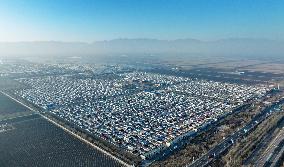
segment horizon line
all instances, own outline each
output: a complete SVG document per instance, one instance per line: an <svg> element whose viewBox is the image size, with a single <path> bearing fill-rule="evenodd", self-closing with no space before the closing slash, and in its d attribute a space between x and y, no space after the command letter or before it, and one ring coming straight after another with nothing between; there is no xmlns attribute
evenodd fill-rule
<svg viewBox="0 0 284 167"><path fill-rule="evenodd" d="M76 43L89 44L93 44L97 42L109 42L119 40L148 40L165 41L171 41L186 40L190 40L198 42L215 42L227 40L257 40L276 41L283 41L284 43L284 39L262 38L264 37L233 37L223 38L208 40L203 40L195 38L184 38L168 39L150 38L139 37L137 38L130 38L124 37L126 38L117 38L102 40L86 41L79 41L81 40L75 41L53 40L28 40L10 41L1 41L0 39L0 43L42 43L46 42L65 43Z"/></svg>

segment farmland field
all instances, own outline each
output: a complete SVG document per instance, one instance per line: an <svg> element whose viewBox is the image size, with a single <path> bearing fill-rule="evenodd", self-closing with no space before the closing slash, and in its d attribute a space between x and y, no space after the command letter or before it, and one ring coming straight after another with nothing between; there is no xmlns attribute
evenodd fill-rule
<svg viewBox="0 0 284 167"><path fill-rule="evenodd" d="M75 138L58 127L44 119L39 115L32 115L25 118L17 119L17 118L12 121L6 122L14 127L14 129L0 133L0 167L21 166L27 167L34 166L66 166L70 167L77 166L75 167L86 166L120 166L120 164L106 155ZM5 123L5 121L0 121L0 123Z"/></svg>
<svg viewBox="0 0 284 167"><path fill-rule="evenodd" d="M0 120L15 117L33 113L30 110L14 101L6 96L4 94L0 93Z"/></svg>

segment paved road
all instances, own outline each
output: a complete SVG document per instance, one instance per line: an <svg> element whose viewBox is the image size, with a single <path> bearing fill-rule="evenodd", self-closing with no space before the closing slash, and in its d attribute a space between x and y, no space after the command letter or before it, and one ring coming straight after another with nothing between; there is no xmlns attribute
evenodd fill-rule
<svg viewBox="0 0 284 167"><path fill-rule="evenodd" d="M282 165L283 162L281 158L282 157L284 153L284 148L282 144L282 147L280 151L278 152L280 153L277 153L271 165L273 167L275 167L279 165ZM283 142L282 140L281 144ZM281 164L278 164L279 163Z"/></svg>
<svg viewBox="0 0 284 167"><path fill-rule="evenodd" d="M13 97L9 95L4 92L1 91L1 93L2 93L13 100L26 107L32 111L37 113L50 122L54 124L62 129L68 133L89 145L105 154L111 157L115 160L122 164L123 165L127 167L131 167L132 166L128 164L121 160L109 153L97 146L87 140L76 134L71 131L63 126L52 120L45 116L41 114L37 111L23 103Z"/></svg>
<svg viewBox="0 0 284 167"><path fill-rule="evenodd" d="M271 157L275 150L278 146L280 143L280 142L284 140L284 130L282 127L281 129L275 138L270 142L268 146L265 150L261 155L257 161L257 162L254 166L258 167L265 166L265 164Z"/></svg>
<svg viewBox="0 0 284 167"><path fill-rule="evenodd" d="M219 157L233 145L236 140L244 137L254 129L257 125L268 117L274 109L278 107L279 104L283 104L284 103L284 99L283 99L279 102L275 103L269 107L268 107L262 111L262 112L257 115L245 126L231 135L229 136L220 143L214 147L209 151L205 154L200 157L200 158L188 165L186 166L193 167L203 167L209 165L212 161L214 159Z"/></svg>

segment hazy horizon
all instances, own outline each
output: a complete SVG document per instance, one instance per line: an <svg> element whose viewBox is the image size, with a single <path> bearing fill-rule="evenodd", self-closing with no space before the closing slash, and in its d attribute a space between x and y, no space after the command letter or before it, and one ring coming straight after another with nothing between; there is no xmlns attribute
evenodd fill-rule
<svg viewBox="0 0 284 167"><path fill-rule="evenodd" d="M262 39L240 38L231 38L212 41L204 41L193 39L162 40L155 39L120 39L100 41L96 41L91 43L77 42L44 41L38 42L0 42L0 57L19 56L34 56L38 57L55 56L65 57L68 56L79 56L92 55L92 56L109 54L113 55L122 54L127 54L131 55L140 54L172 54L205 55L209 55L213 56L217 55L222 56L239 56L270 57L274 56L279 57L283 57L284 51L284 41L278 40Z"/></svg>
<svg viewBox="0 0 284 167"><path fill-rule="evenodd" d="M112 54L188 54L238 56L276 56L281 57L284 53L284 24L283 20L284 14L284 1L250 0L221 0L215 1L201 0L197 1L193 0L145 0L141 1L131 0L107 0L103 1L95 0L76 1L62 0L42 0L38 1L32 0L9 0L0 3L0 57L19 56L70 56Z"/></svg>

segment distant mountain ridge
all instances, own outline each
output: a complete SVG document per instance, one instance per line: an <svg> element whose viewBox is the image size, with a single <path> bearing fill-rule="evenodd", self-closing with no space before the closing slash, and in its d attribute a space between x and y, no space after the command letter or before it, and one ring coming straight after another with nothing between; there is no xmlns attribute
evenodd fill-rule
<svg viewBox="0 0 284 167"><path fill-rule="evenodd" d="M272 55L284 55L284 41L280 40L261 39L245 38L237 38L223 39L212 41L203 41L195 39L187 39L165 40L141 38L135 39L129 39L125 38L123 39L119 39L100 41L90 43L78 42L43 41L27 42L0 42L0 57L7 56L17 56L26 55L47 56L51 55L56 56L67 56L90 55L111 54L152 53L191 53L232 55L244 54L265 55L263 54Z"/></svg>

